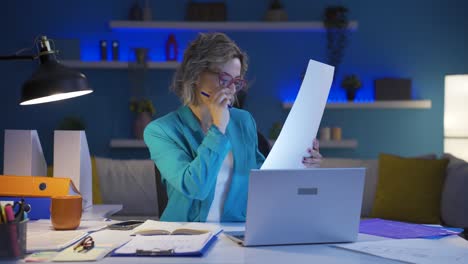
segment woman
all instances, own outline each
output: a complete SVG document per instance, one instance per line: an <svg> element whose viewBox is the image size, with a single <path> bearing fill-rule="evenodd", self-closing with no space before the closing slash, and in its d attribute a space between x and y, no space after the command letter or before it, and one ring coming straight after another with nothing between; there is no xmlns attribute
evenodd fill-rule
<svg viewBox="0 0 468 264"><path fill-rule="evenodd" d="M232 40L222 33L212 33L210 34L200 34L186 49L183 60L174 77L172 88L183 103L183 107L150 123L145 129L144 140L150 151L151 157L159 169L168 194L168 203L160 220L167 221L245 221L249 170L259 168L266 158L257 150L257 131L255 121L249 112L231 107L235 100L235 93L245 88L246 83L243 78L247 70L247 57ZM314 141L313 147L308 149L310 156L302 161L307 168L315 166L322 160L318 148L318 143Z"/></svg>

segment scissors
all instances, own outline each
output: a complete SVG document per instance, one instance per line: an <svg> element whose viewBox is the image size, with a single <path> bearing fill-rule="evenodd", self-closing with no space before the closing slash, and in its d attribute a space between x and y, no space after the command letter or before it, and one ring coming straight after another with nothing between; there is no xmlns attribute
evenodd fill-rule
<svg viewBox="0 0 468 264"><path fill-rule="evenodd" d="M14 202L13 207L14 212L15 210L15 220L20 221L26 220L25 219L25 213L26 215L30 212L31 208L30 204L26 203L23 198L19 201Z"/></svg>
<svg viewBox="0 0 468 264"><path fill-rule="evenodd" d="M88 251L94 247L94 241L92 237L91 236L87 236L73 248L73 250L79 252L79 253L82 252L84 253Z"/></svg>

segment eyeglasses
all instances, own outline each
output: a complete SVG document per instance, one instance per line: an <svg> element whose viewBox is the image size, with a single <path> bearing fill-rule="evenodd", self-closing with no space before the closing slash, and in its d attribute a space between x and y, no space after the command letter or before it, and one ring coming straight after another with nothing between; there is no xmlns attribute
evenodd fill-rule
<svg viewBox="0 0 468 264"><path fill-rule="evenodd" d="M86 252L93 248L94 246L94 241L92 237L91 236L87 236L73 248L74 251L81 252Z"/></svg>
<svg viewBox="0 0 468 264"><path fill-rule="evenodd" d="M240 77L236 77L234 78L233 76L226 72L218 72L210 71L210 72L218 75L218 78L220 86L225 88L230 87L233 83L237 92L245 88L247 84L246 80Z"/></svg>

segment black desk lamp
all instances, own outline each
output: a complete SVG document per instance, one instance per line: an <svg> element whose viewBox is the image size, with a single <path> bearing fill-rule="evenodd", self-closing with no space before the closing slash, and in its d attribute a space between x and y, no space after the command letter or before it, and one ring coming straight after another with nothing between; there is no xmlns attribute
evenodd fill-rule
<svg viewBox="0 0 468 264"><path fill-rule="evenodd" d="M89 87L87 79L85 75L59 63L56 58L56 51L50 47L50 43L46 36L42 36L37 42L38 55L21 55L17 54L10 56L0 56L0 60L33 60L39 58L40 62L39 67L27 81L23 84L20 105L28 105L44 103L71 98L87 94L94 91Z"/></svg>

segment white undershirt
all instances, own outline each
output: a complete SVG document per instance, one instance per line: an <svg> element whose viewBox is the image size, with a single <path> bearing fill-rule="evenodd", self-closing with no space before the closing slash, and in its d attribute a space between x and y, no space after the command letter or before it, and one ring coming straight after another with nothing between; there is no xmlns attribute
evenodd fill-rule
<svg viewBox="0 0 468 264"><path fill-rule="evenodd" d="M232 152L229 152L222 164L218 174L215 188L215 192L214 196L207 218L206 222L220 222L224 204L225 199L229 190L229 187L232 176L233 166L233 159Z"/></svg>

